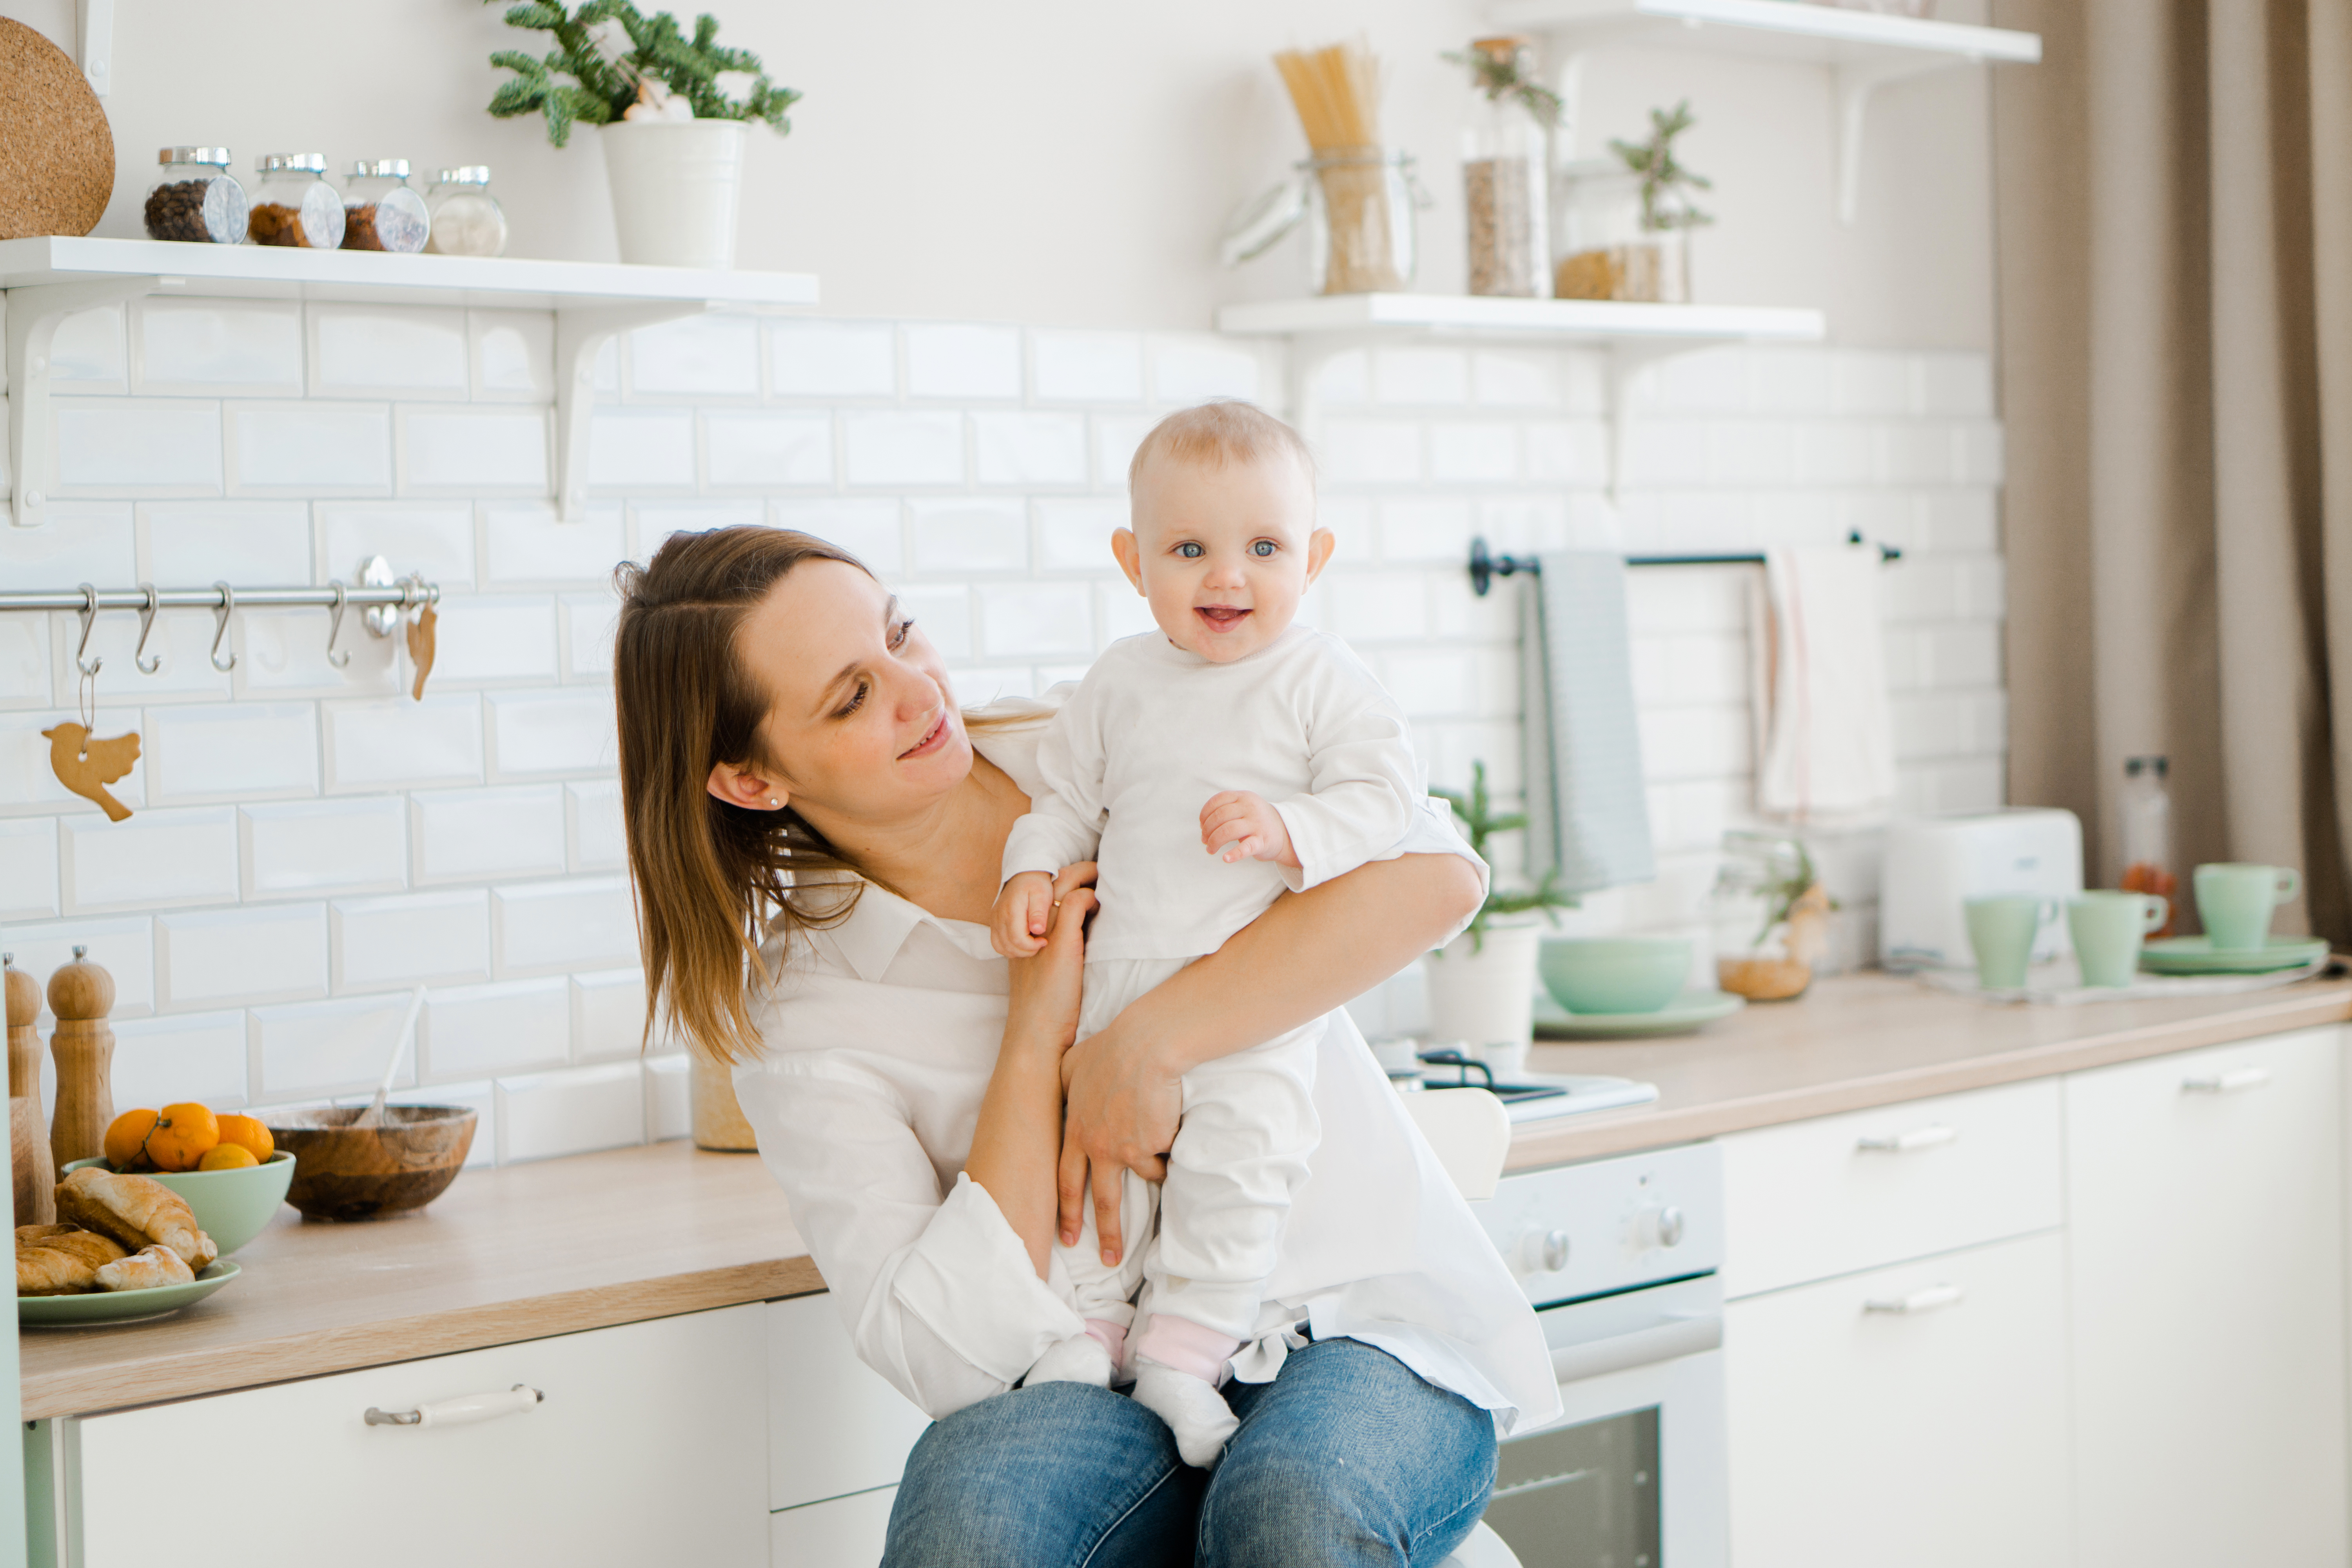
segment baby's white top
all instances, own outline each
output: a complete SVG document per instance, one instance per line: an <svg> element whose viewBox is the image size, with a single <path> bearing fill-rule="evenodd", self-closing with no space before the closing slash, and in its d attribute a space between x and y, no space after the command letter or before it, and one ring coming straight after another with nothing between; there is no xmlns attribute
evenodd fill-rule
<svg viewBox="0 0 2352 1568"><path fill-rule="evenodd" d="M1296 624L1265 647L1233 662L1218 664L1177 647L1157 630L1120 640L1105 651L1048 727L1036 756L1045 785L1006 841L1003 876L1097 859L1101 906L1087 943L1088 960L1188 958L1213 952L1289 888L1308 889L1372 860L1390 858L1429 795L1402 710L1339 639ZM1249 790L1277 806L1301 869L1255 859L1229 865L1201 844L1200 812L1213 795Z"/></svg>

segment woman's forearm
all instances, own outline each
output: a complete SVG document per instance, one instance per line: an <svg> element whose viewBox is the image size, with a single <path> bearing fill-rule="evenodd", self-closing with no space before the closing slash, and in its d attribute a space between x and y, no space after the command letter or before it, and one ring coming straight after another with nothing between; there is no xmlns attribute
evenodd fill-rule
<svg viewBox="0 0 2352 1568"><path fill-rule="evenodd" d="M1041 1279L1045 1277L1055 1230L1055 1184L1062 1131L1062 1090L1059 1044L1015 1039L1016 1026L1011 1026L982 1103L965 1172L988 1193L1027 1250Z"/></svg>

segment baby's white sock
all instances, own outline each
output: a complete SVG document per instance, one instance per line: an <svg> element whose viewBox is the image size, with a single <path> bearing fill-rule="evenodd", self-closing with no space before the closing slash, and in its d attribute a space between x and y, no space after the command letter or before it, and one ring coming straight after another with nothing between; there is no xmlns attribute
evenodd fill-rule
<svg viewBox="0 0 2352 1568"><path fill-rule="evenodd" d="M1024 1387L1055 1382L1084 1383L1108 1388L1125 1342L1125 1327L1099 1319L1087 1319L1084 1332L1055 1344L1043 1354L1024 1379Z"/></svg>
<svg viewBox="0 0 2352 1568"><path fill-rule="evenodd" d="M1171 1429L1181 1458L1190 1466L1213 1468L1239 1423L1217 1388L1200 1377L1144 1359L1136 1363L1137 1380L1131 1397L1161 1417Z"/></svg>

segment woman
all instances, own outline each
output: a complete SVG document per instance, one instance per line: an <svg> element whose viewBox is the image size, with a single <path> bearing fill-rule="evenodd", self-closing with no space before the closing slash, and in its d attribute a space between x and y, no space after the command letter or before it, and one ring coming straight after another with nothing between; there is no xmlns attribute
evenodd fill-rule
<svg viewBox="0 0 2352 1568"><path fill-rule="evenodd" d="M1434 1564L1475 1525L1493 1482L1496 1426L1552 1413L1549 1365L1526 1305L1337 1008L1458 930L1484 895L1483 869L1446 831L1424 824L1404 855L1283 900L1225 945L1129 1006L1107 1031L1075 1045L1087 877L1065 872L1047 949L1024 961L996 958L986 931L1006 834L1027 808L1037 726L960 715L937 654L881 584L842 551L788 531L744 528L672 537L643 571L625 566L615 660L622 783L652 1008L736 1068L737 1092L864 1359L938 1419L911 1455L889 1526L892 1568L1117 1568L1163 1563ZM1052 1268L1055 1235L1074 1242L1090 1169L1103 1247L1119 1248L1118 1168L1160 1179L1186 1068L1328 1013L1335 1022L1317 1091L1328 1137L1294 1209L1271 1299L1300 1304L1293 1328L1243 1350L1226 1392L1242 1425L1213 1474L1182 1466L1164 1425L1123 1395L1082 1384L1015 1386L1039 1353L1079 1327ZM1317 1190L1391 1191L1397 1224L1379 1237L1331 1236L1316 1225Z"/></svg>

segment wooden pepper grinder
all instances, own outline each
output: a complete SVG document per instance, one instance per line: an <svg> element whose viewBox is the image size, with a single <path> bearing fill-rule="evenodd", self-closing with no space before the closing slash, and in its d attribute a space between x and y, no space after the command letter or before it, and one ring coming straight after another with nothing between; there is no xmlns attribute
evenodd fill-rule
<svg viewBox="0 0 2352 1568"><path fill-rule="evenodd" d="M13 968L13 954L0 953L0 974L5 974L15 1223L21 1225L55 1223L55 1164L44 1129L39 1100L39 1040L36 1026L41 1005L41 988L29 973Z"/></svg>
<svg viewBox="0 0 2352 1568"><path fill-rule="evenodd" d="M57 1021L51 1042L56 1068L57 1101L49 1142L58 1170L73 1161L102 1154L104 1135L114 1116L110 1090L110 1065L115 1041L107 1018L116 995L115 984L106 969L85 960L86 948L76 946L73 962L55 971L47 985L47 1001Z"/></svg>

